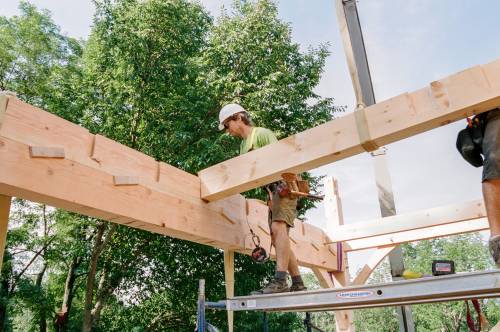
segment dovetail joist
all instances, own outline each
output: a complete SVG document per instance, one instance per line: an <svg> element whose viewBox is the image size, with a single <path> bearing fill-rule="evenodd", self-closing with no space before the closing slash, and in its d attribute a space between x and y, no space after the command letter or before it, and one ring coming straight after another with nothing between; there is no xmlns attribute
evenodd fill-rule
<svg viewBox="0 0 500 332"><path fill-rule="evenodd" d="M411 93L406 93L368 107L363 110L365 116L371 142L380 147L458 120L476 113L480 113L500 106L500 60L481 66L476 66L430 84L429 86ZM202 199L212 201L251 189L278 180L282 173L289 172L299 173L364 152L361 142L356 129L356 115L352 113L284 139L278 142L213 166L199 172L202 185Z"/></svg>
<svg viewBox="0 0 500 332"><path fill-rule="evenodd" d="M64 148L60 147L55 147L35 146L31 146L29 147L30 157L35 158L65 158L65 152Z"/></svg>
<svg viewBox="0 0 500 332"><path fill-rule="evenodd" d="M259 229L258 224L267 225L267 206L256 200L246 200L239 194L217 202L207 203L201 200L199 178L99 135L93 135L83 128L23 102L10 96L0 131L0 194L23 198L152 232L248 254L253 250L248 224L261 237L261 245L268 247L270 243L270 236ZM336 258L329 250L329 245L324 245L325 235L321 230L310 225L304 225L304 233L295 229L291 231L296 241L293 246L300 265L311 267L317 267L333 270L337 268ZM59 146L65 150L65 159L31 158L28 152L30 146L54 147ZM124 182L129 186L116 186L117 175L126 175ZM321 245L319 252L310 246L311 239ZM130 181L134 178L141 181Z"/></svg>
<svg viewBox="0 0 500 332"><path fill-rule="evenodd" d="M139 185L139 177L137 176L113 176L113 181L115 186L124 186Z"/></svg>

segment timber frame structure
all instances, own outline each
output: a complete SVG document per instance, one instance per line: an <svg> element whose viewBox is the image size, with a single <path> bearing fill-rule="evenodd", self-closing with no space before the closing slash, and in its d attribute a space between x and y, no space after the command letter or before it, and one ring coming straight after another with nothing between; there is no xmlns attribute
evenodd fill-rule
<svg viewBox="0 0 500 332"><path fill-rule="evenodd" d="M500 106L500 59L488 64L473 67L431 83L422 89L362 108L344 116L262 148L213 166L193 175L150 157L26 103L7 93L0 93L0 250L3 257L11 197L18 197L156 233L212 246L224 250L227 298L234 297L234 252L249 254L253 248L248 224L261 239L263 246L269 246L270 238L267 223L267 206L261 201L243 198L239 193L278 180L284 172L299 173L361 153L373 151L382 146ZM325 208L329 222L327 231L306 223L297 223L290 233L292 246L300 265L311 268L324 288L364 284L377 264L400 243L488 229L485 208L482 200L434 208L407 214L391 216L353 225L344 225L336 181L330 178L325 183ZM350 281L345 252L377 248L359 274ZM338 331L353 331L352 312L341 310L336 312ZM273 155L274 164L265 163ZM227 313L232 327L232 312Z"/></svg>
<svg viewBox="0 0 500 332"><path fill-rule="evenodd" d="M283 172L300 172L363 152L366 146L386 144L500 106L500 59L488 64L471 68L432 83L428 87L390 99L337 119L201 171L198 176L187 173L99 135L93 135L83 128L26 103L7 93L0 94L0 226L3 251L11 197L18 197L156 233L204 244L223 249L225 253L228 298L233 296L234 251L249 254L252 247L247 221L263 240L263 245L269 245L269 232L267 226L267 206L259 201L245 199L237 193L276 180ZM328 178L325 203L333 225L328 233L307 223L300 223L290 232L292 245L300 264L312 269L324 288L349 284L344 252L371 248L378 248L352 284L364 284L373 269L392 249L394 244L454 234L488 229L484 203L480 200L389 217L354 225L342 225L340 201L334 180ZM363 122L369 136L358 134L359 121ZM269 155L275 156L276 163L263 163Z"/></svg>

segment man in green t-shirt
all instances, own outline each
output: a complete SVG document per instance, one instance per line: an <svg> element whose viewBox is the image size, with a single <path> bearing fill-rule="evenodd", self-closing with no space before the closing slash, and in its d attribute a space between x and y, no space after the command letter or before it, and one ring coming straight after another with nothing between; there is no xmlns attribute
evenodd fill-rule
<svg viewBox="0 0 500 332"><path fill-rule="evenodd" d="M290 240L288 233L290 227L294 227L294 220L296 217L296 210L297 198L279 197L276 189L277 185L273 184L268 186L271 198L270 209L271 207L271 214L269 221L272 242L276 249L276 270L274 279L268 284L260 290L251 294L265 294L306 290L299 272L298 264L295 255L291 249ZM237 104L228 104L223 107L219 114L219 130L226 130L229 135L241 138L240 154L246 153L277 141L276 137L271 130L264 128L253 126L245 109L241 106ZM292 279L292 284L289 289L287 282L287 270L290 274Z"/></svg>

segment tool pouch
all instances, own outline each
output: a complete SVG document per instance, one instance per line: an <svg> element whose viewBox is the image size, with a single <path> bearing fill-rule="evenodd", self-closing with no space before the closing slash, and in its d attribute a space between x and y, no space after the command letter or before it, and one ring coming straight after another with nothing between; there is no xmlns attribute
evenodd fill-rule
<svg viewBox="0 0 500 332"><path fill-rule="evenodd" d="M476 116L471 119L468 124L466 128L459 131L457 138L456 145L459 152L465 160L475 167L479 167L483 166L482 149L482 143L484 134L484 130L486 123L487 112Z"/></svg>
<svg viewBox="0 0 500 332"><path fill-rule="evenodd" d="M460 131L457 138L456 146L459 152L466 161L475 167L479 167L483 166L483 159L479 150L476 144L474 144L469 128L465 128Z"/></svg>

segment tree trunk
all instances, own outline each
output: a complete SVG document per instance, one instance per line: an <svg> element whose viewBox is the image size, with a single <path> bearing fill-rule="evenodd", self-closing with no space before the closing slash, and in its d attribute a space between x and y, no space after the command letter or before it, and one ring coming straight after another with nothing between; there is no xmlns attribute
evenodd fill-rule
<svg viewBox="0 0 500 332"><path fill-rule="evenodd" d="M116 223L112 225L105 239L103 239L106 228L107 223L102 221L98 227L97 234L95 238L95 242L90 261L89 271L87 277L85 300L82 330L84 332L90 332L92 327L93 321L92 310L95 278L97 270L97 266L98 258L112 236L117 226Z"/></svg>
<svg viewBox="0 0 500 332"><path fill-rule="evenodd" d="M109 295L113 290L110 286L106 285L107 274L108 274L106 269L105 267L102 271L97 290L96 294L97 294L94 308L92 310L92 317L94 318L94 322L97 323L100 318L100 314L103 307L105 301Z"/></svg>
<svg viewBox="0 0 500 332"><path fill-rule="evenodd" d="M99 283L96 293L95 303L94 307L91 312L92 319L94 324L95 324L99 321L101 312L103 308L108 297L112 294L115 289L120 283L123 278L123 275L120 275L117 280L114 281L113 285L109 285L109 273L105 267L101 272ZM150 240L148 239L143 242L139 245L134 248L133 251L132 258L128 261L121 265L120 270L123 271L130 269L130 265L135 264L137 258L141 253L145 246L149 244Z"/></svg>
<svg viewBox="0 0 500 332"><path fill-rule="evenodd" d="M77 277L76 273L76 269L78 268L82 261L81 257L73 257L72 261L68 270L65 286L62 305L60 311L56 313L55 321L54 326L57 332L62 332L67 331L67 325L69 318L69 314L71 307L74 294L74 285Z"/></svg>
<svg viewBox="0 0 500 332"><path fill-rule="evenodd" d="M46 332L47 330L47 321L46 323L47 317L47 311L46 304L44 301L39 307L39 331L42 332ZM41 271L37 276L36 283L36 287L40 290L38 291L42 292L42 283L44 274L47 268L47 263L44 263L43 267Z"/></svg>
<svg viewBox="0 0 500 332"><path fill-rule="evenodd" d="M1 285L0 283L1 288L0 292L2 298L0 302L0 331L4 331L6 327L7 319L7 306L10 293L9 292L9 283L8 279L4 277L1 281Z"/></svg>

